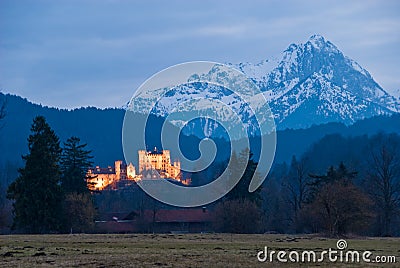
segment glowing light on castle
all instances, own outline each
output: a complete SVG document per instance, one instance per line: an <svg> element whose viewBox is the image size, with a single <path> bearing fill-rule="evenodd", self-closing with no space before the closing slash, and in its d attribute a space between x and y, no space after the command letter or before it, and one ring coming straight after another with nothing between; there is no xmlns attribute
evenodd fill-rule
<svg viewBox="0 0 400 268"><path fill-rule="evenodd" d="M155 169L159 174L161 178L169 178L178 179L180 174L180 162L176 161L172 164L170 159L170 151L168 150L158 151L155 147L154 151L138 150L139 160L139 168L138 172L143 175L147 171L153 170ZM148 171L146 175L150 173L148 173Z"/></svg>
<svg viewBox="0 0 400 268"><path fill-rule="evenodd" d="M138 153L139 160L138 173L136 173L135 167L132 163L126 164L120 160L115 161L114 167L109 166L106 168L102 168L98 166L89 169L87 173L87 183L90 190L103 190L107 188L113 189L117 189L119 183L132 181L137 182L141 180L166 179L174 180L183 184L188 185L191 180L181 180L180 161L175 161L171 164L170 150L165 150L159 151L155 148L153 151L139 150Z"/></svg>

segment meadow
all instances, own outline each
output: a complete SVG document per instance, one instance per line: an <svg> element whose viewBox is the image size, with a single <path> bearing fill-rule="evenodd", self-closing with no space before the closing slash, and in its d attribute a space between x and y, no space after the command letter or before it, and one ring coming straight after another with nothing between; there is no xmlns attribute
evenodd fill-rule
<svg viewBox="0 0 400 268"><path fill-rule="evenodd" d="M398 267L400 262L400 238L356 238L346 239L348 244L348 250L371 251L373 255L396 256L396 263L338 263L330 263L326 261L319 263L280 263L275 258L273 262L259 262L256 254L266 246L272 250L298 251L309 250L320 251L331 248L336 249L337 239L333 239L309 235L296 235L256 234L252 235L238 234L72 234L68 235L0 235L0 267L300 267Z"/></svg>

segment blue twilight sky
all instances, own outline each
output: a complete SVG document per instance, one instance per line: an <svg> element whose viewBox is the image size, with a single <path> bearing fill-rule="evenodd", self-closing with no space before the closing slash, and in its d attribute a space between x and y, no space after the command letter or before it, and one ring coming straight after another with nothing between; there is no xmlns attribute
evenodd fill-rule
<svg viewBox="0 0 400 268"><path fill-rule="evenodd" d="M83 106L112 107L121 106L129 100L135 89L151 75L171 65L187 61L204 60L234 63L244 61L256 62L279 55L291 43L305 42L312 34L318 33L335 44L346 55L354 59L370 72L377 82L390 93L400 89L399 63L400 59L400 1L350 1L346 0L330 1L174 1L70 0L44 1L0 0L0 90L22 96L44 105L68 108Z"/></svg>

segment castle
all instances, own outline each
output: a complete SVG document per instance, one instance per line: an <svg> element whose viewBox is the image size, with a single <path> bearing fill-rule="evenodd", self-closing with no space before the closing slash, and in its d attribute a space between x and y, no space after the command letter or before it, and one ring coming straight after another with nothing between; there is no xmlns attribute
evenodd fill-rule
<svg viewBox="0 0 400 268"><path fill-rule="evenodd" d="M120 160L115 161L114 167L109 166L106 168L102 168L98 166L88 169L87 176L87 183L90 190L103 190L107 188L116 189L119 182L127 182L132 181L136 182L141 180L154 179L170 179L187 184L185 181L181 181L180 161L175 161L171 165L170 150L157 151L155 147L154 151L138 150L139 161L138 174L136 172L135 166L131 163L127 164ZM156 172L151 172L155 170Z"/></svg>
<svg viewBox="0 0 400 268"><path fill-rule="evenodd" d="M145 171L153 169L157 170L162 178L178 178L180 171L180 162L176 161L171 164L170 155L170 150L164 150L160 152L155 148L154 151L138 150L139 160L139 168L138 173L141 174Z"/></svg>

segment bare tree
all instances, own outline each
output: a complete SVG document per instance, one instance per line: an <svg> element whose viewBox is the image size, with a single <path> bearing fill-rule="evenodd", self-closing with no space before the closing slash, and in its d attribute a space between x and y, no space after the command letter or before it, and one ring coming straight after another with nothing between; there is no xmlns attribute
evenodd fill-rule
<svg viewBox="0 0 400 268"><path fill-rule="evenodd" d="M367 228L370 220L373 215L370 213L369 208L372 202L369 197L352 184L348 184L338 181L333 182L322 186L315 199L310 205L308 209L308 216L313 219L323 229L327 231L331 237L344 234L350 232L354 232L359 233L362 229Z"/></svg>
<svg viewBox="0 0 400 268"><path fill-rule="evenodd" d="M299 162L293 155L288 178L283 182L283 186L286 190L285 200L286 200L291 208L293 213L290 220L296 229L297 232L300 227L299 218L300 212L306 202L307 197L309 192L309 180L306 162L306 159L302 158Z"/></svg>
<svg viewBox="0 0 400 268"><path fill-rule="evenodd" d="M394 136L390 135L390 136L380 134L375 139L371 145L371 158L369 164L370 169L369 174L372 184L371 193L377 205L382 235L387 236L391 235L391 227L393 219L399 211L400 207L400 162L399 145L396 141Z"/></svg>
<svg viewBox="0 0 400 268"><path fill-rule="evenodd" d="M310 202L305 211L308 218L314 229L321 229L325 230L332 236L340 235L350 232L360 233L363 228L369 227L369 222L373 215L370 209L372 202L368 195L367 195L352 182L356 178L357 172L348 170L342 162L338 168L330 167L325 175L320 175L310 174L309 176L314 180L311 184Z"/></svg>
<svg viewBox="0 0 400 268"><path fill-rule="evenodd" d="M152 231L154 234L157 230L156 229L156 218L157 214L160 209L160 205L158 201L156 199L152 198L150 199L152 200L148 200L151 202L152 220L151 229L152 227Z"/></svg>
<svg viewBox="0 0 400 268"><path fill-rule="evenodd" d="M7 170L4 166L4 170L0 170L0 232L4 227L7 223L7 218L11 212L11 208L9 208L9 206L10 202L6 199L6 188L8 184ZM4 99L0 101L0 130L3 126L2 120L5 118L6 114L6 102L5 97ZM1 145L0 143L0 147L1 149Z"/></svg>
<svg viewBox="0 0 400 268"><path fill-rule="evenodd" d="M65 227L72 232L89 232L93 230L94 226L94 220L96 212L92 199L91 195L88 193L78 193L74 192L66 195L65 201L66 225Z"/></svg>

